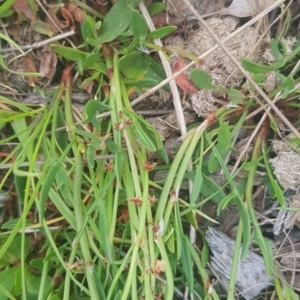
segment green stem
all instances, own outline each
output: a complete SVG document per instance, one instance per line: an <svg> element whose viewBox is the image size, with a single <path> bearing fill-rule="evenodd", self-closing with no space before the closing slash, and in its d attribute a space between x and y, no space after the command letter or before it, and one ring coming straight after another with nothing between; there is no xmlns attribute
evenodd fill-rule
<svg viewBox="0 0 300 300"><path fill-rule="evenodd" d="M84 220L82 212L82 204L81 189L83 174L83 166L82 159L78 144L74 142L73 148L73 152L75 157L76 157L74 173L73 204L77 229L77 233L81 231L84 224ZM85 272L90 292L91 299L99 299L99 295L93 273L93 263L91 254L89 248L88 238L87 236L88 234L87 229L84 229L79 239L80 244L83 257L86 267L86 272ZM70 94L70 85L69 80L66 84L65 93L65 111L66 123L71 131L75 126L72 115L72 110Z"/></svg>
<svg viewBox="0 0 300 300"><path fill-rule="evenodd" d="M107 300L109 300L113 297L113 293L116 288L117 283L120 279L120 277L122 273L123 272L126 265L127 264L129 263L131 254L132 254L133 246L132 244L131 246L128 250L125 257L122 259L122 263L118 269L109 288L109 290L107 296Z"/></svg>
<svg viewBox="0 0 300 300"><path fill-rule="evenodd" d="M220 299L217 293L213 287L210 281L210 279L202 262L200 258L200 254L196 252L195 248L194 247L190 242L189 244L190 252L194 262L197 267L207 295L205 299L207 299L208 294L209 295L212 295L213 299L216 300L220 300Z"/></svg>
<svg viewBox="0 0 300 300"><path fill-rule="evenodd" d="M167 300L172 300L174 295L174 278L172 273L172 269L170 264L168 255L166 251L164 243L162 237L157 237L157 239L156 241L160 251L161 257L161 258L165 263L166 287L165 285L166 290L164 294L164 299Z"/></svg>
<svg viewBox="0 0 300 300"><path fill-rule="evenodd" d="M65 276L64 287L63 300L68 300L70 296L70 290L71 284L70 286L71 280L70 272L67 272ZM74 262L76 256L77 248L73 247L70 254L68 262L71 264Z"/></svg>
<svg viewBox="0 0 300 300"><path fill-rule="evenodd" d="M234 251L233 255L233 259L231 269L229 286L228 291L227 300L231 300L234 299L235 287L236 279L238 264L240 260L240 250L243 232L243 223L241 218L239 221L239 222L237 234L236 238Z"/></svg>
<svg viewBox="0 0 300 300"><path fill-rule="evenodd" d="M263 256L268 276L272 273L274 264L273 262L273 258L270 244L267 244L263 236L258 222L256 217L255 210L252 203L253 199L252 192L253 188L253 184L255 180L255 175L257 167L257 163L253 163L250 169L249 168L247 183L245 192L245 196L250 217L253 226L254 232L254 240L260 248ZM254 146L252 158L253 162L257 161L259 157L261 152L262 142L265 135L264 128L263 126L256 139Z"/></svg>

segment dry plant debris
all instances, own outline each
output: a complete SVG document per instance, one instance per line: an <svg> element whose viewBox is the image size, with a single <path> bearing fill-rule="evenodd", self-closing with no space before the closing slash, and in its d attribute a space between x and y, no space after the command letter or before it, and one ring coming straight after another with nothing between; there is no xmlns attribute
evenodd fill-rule
<svg viewBox="0 0 300 300"><path fill-rule="evenodd" d="M269 286L273 283L273 278L266 275L265 265L262 257L251 251L249 251L244 259L240 259L237 272L236 285L239 291L245 299L250 300L255 298L259 294L261 290ZM229 280L233 254L234 253L235 241L229 238L221 232L209 227L206 233L206 240L213 254L212 259L212 267L220 274Z"/></svg>
<svg viewBox="0 0 300 300"><path fill-rule="evenodd" d="M299 174L300 166L300 156L298 150L297 152L293 149L298 149L298 145L293 142L294 134L290 134L283 140L273 140L272 145L273 151L278 155L270 160L270 161L274 169L274 173L276 177L281 185L286 190L298 191L300 187L300 172Z"/></svg>
<svg viewBox="0 0 300 300"><path fill-rule="evenodd" d="M239 87L244 79L242 74L228 56L220 48L205 58L204 63L200 68L211 76L213 80L213 84L222 87ZM209 50L215 45L215 41L205 29L200 29L192 34L184 41L178 36L169 39L165 42L176 48L183 48L189 53L199 56ZM253 60L258 60L263 53L263 49L262 45L249 57L248 56L252 49L253 45L253 41L258 34L257 30L253 27L249 27L225 44L228 49L237 60L243 57L247 57ZM206 116L216 109L215 103L222 94L214 92L210 90L202 90L197 93L193 93L190 97L193 108L198 116ZM220 40L235 30L239 24L239 18L229 16L221 18L211 18L206 21L208 25L214 32ZM178 55L175 55L174 60L177 60Z"/></svg>

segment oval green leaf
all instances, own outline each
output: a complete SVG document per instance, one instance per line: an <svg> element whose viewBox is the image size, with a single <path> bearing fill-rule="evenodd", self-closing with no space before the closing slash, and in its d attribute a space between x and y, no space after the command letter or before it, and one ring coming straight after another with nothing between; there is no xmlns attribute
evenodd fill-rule
<svg viewBox="0 0 300 300"><path fill-rule="evenodd" d="M124 32L129 25L131 19L131 15L132 11L128 4L127 5L127 1L117 1L116 3L108 13L104 21L102 26L99 31L98 36L100 42L103 43L108 42L113 40L123 32Z"/></svg>
<svg viewBox="0 0 300 300"><path fill-rule="evenodd" d="M144 60L143 54L137 51L134 51L126 55L119 60L119 68L122 74L129 78L137 78L146 74L149 65L145 59Z"/></svg>
<svg viewBox="0 0 300 300"><path fill-rule="evenodd" d="M194 69L190 74L190 76L193 82L198 88L203 89L209 89L213 87L212 81L212 77L207 73L202 70L198 69Z"/></svg>

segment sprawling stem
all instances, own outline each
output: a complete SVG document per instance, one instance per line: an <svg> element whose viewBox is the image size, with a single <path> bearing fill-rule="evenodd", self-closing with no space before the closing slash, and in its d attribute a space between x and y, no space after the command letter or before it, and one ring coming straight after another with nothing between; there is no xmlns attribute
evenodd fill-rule
<svg viewBox="0 0 300 300"><path fill-rule="evenodd" d="M84 219L83 215L81 191L83 171L82 157L81 156L80 149L77 143L74 143L73 148L73 152L76 159L74 172L73 203L77 229L79 233L82 229ZM93 263L91 254L89 248L88 237L88 233L86 228L80 236L79 241L83 257L85 262L86 268L86 276L90 292L91 299L99 299L99 296L95 280L93 267ZM72 107L70 93L70 84L71 80L70 71L67 70L65 74L64 80L65 86L65 111L66 123L68 127L71 132L75 127L72 114ZM78 246L74 245L76 247Z"/></svg>

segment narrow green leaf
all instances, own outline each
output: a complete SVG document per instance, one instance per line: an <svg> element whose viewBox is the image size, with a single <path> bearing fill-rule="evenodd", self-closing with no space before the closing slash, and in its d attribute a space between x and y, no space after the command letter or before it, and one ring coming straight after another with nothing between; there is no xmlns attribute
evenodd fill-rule
<svg viewBox="0 0 300 300"><path fill-rule="evenodd" d="M174 229L171 224L168 224L164 238L164 244L165 242L167 246L170 253L177 253L176 251L175 242L175 238Z"/></svg>
<svg viewBox="0 0 300 300"><path fill-rule="evenodd" d="M249 60L245 58L242 58L241 61L242 66L245 70L255 74L261 73L264 74L273 70L275 70L274 67L270 66L267 66L256 63Z"/></svg>
<svg viewBox="0 0 300 300"><path fill-rule="evenodd" d="M94 145L90 144L87 147L86 153L86 157L88 165L90 168L94 168L95 162L95 158L94 160L95 154L95 149Z"/></svg>
<svg viewBox="0 0 300 300"><path fill-rule="evenodd" d="M254 242L258 245L261 251L262 255L264 259L266 269L269 276L272 275L273 270L274 268L273 253L272 249L272 245L271 241L264 238L259 228L258 230L254 230L255 234L253 241Z"/></svg>
<svg viewBox="0 0 300 300"><path fill-rule="evenodd" d="M216 203L220 203L226 196L226 195L218 185L212 180L203 173L202 175L203 177L203 183L201 189L201 194L203 194L205 198L210 198Z"/></svg>
<svg viewBox="0 0 300 300"><path fill-rule="evenodd" d="M64 200L64 201L69 207L73 207L73 201L72 203L73 198L71 194L70 196L70 179L66 173L61 167L57 172L55 177L55 181L57 188L58 191L60 192L61 196Z"/></svg>
<svg viewBox="0 0 300 300"><path fill-rule="evenodd" d="M154 3L153 3L147 7L148 13L149 11L150 16L153 16L161 12L165 9L165 4L156 2Z"/></svg>
<svg viewBox="0 0 300 300"><path fill-rule="evenodd" d="M229 152L231 148L231 134L228 123L224 122L220 120L220 125L218 133L218 143L217 145L213 147L219 154L222 159L224 160L226 156ZM210 173L214 173L220 166L218 159L215 155L214 151L212 151L209 158L208 164L208 168Z"/></svg>
<svg viewBox="0 0 300 300"><path fill-rule="evenodd" d="M17 176L19 175L14 174L14 182L16 189L18 197L18 201L21 201L19 202L24 203L25 192L27 180L27 177L21 176ZM25 170L27 169L23 167L19 169Z"/></svg>
<svg viewBox="0 0 300 300"><path fill-rule="evenodd" d="M1 229L11 230L15 227L19 220L19 218L17 219L13 219L6 222L1 226ZM34 224L34 222L28 219L26 219L25 225L26 227Z"/></svg>
<svg viewBox="0 0 300 300"><path fill-rule="evenodd" d="M40 73L31 73L16 71L13 70L8 68L5 63L2 55L0 55L0 66L4 69L10 72L10 73L17 74L24 76L40 77L43 75Z"/></svg>
<svg viewBox="0 0 300 300"><path fill-rule="evenodd" d="M194 211L191 211L187 213L186 216L188 223L193 226L197 231L198 229L198 221L196 217L196 213L195 215Z"/></svg>
<svg viewBox="0 0 300 300"><path fill-rule="evenodd" d="M226 207L231 201L233 199L236 197L235 194L231 193L225 197L220 203L218 206L217 211L217 215L219 216L222 210L224 210Z"/></svg>
<svg viewBox="0 0 300 300"><path fill-rule="evenodd" d="M53 48L54 52L60 55L66 59L72 61L76 61L80 60L82 61L86 59L88 57L89 53L83 52L79 50L68 47L57 45L50 44L52 45L49 45Z"/></svg>
<svg viewBox="0 0 300 300"><path fill-rule="evenodd" d="M162 147L158 149L157 152L159 155L163 160L165 164L169 164L169 158L167 153L164 147Z"/></svg>
<svg viewBox="0 0 300 300"><path fill-rule="evenodd" d="M188 238L184 235L182 236L181 237L182 248L181 261L182 267L183 269L183 273L187 282L189 288L189 292L192 293L194 292L194 275L193 270L192 259L189 247L190 242Z"/></svg>
<svg viewBox="0 0 300 300"><path fill-rule="evenodd" d="M96 39L88 37L86 40L87 44L94 47L99 47L99 41Z"/></svg>
<svg viewBox="0 0 300 300"><path fill-rule="evenodd" d="M105 142L108 149L110 151L115 154L115 164L114 166L116 174L117 179L120 184L122 182L121 178L124 171L124 163L126 156L125 150L124 152L121 147L120 147L116 144L110 139L106 139Z"/></svg>
<svg viewBox="0 0 300 300"><path fill-rule="evenodd" d="M199 196L202 186L203 182L202 169L202 159L200 159L198 164L196 168L195 178L193 183L193 187L190 198L190 203L191 205L195 204Z"/></svg>
<svg viewBox="0 0 300 300"><path fill-rule="evenodd" d="M104 250L106 257L110 263L113 263L113 258L112 249L111 245L109 241L109 230L110 228L108 219L103 200L103 196L97 200L98 204L99 220L99 228L102 246ZM101 191L101 194L103 194L103 191ZM112 181L109 183L112 184ZM106 195L106 190L105 193Z"/></svg>
<svg viewBox="0 0 300 300"><path fill-rule="evenodd" d="M153 79L147 78L141 78L143 79L129 80L125 82L126 86L131 87L137 88L138 89L142 89L154 86L158 84L158 81Z"/></svg>
<svg viewBox="0 0 300 300"><path fill-rule="evenodd" d="M273 173L270 166L266 151L264 146L263 145L262 150L264 160L264 164L268 175L269 182L270 182L274 192L274 196L278 201L282 208L283 207L285 206L285 200L284 193L277 180L274 178Z"/></svg>
<svg viewBox="0 0 300 300"><path fill-rule="evenodd" d="M142 146L151 151L157 151L157 150L162 148L163 146L158 133L157 132L147 121L140 117L136 115L135 115L132 121L134 126L135 133L138 139Z"/></svg>
<svg viewBox="0 0 300 300"><path fill-rule="evenodd" d="M0 17L1 19L10 17L11 15L15 13L15 11L10 8L8 9L4 12L5 13L0 14ZM5 3L8 2L7 0Z"/></svg>
<svg viewBox="0 0 300 300"><path fill-rule="evenodd" d="M1 15L7 11L14 3L17 0L6 0L8 1L4 1L2 5L0 7L0 13Z"/></svg>
<svg viewBox="0 0 300 300"><path fill-rule="evenodd" d="M88 21L87 19L82 22L81 27L81 33L84 41L86 42L88 38L95 38L94 33L94 32L91 26L91 17ZM94 22L95 24L95 21Z"/></svg>
<svg viewBox="0 0 300 300"><path fill-rule="evenodd" d="M281 59L283 56L280 50L279 49L278 44L275 39L271 39L271 49L273 53L273 54L276 59L277 60Z"/></svg>
<svg viewBox="0 0 300 300"><path fill-rule="evenodd" d="M164 27L153 31L148 34L149 37L155 39L160 39L165 37L177 29L177 27L175 26L166 26Z"/></svg>
<svg viewBox="0 0 300 300"><path fill-rule="evenodd" d="M46 178L45 178L42 186L40 195L39 212L39 218L41 223L42 223L44 212L46 202L48 198L50 189L55 179L55 177L57 173L61 166L61 163L59 162L54 162L51 167L48 173Z"/></svg>
<svg viewBox="0 0 300 300"><path fill-rule="evenodd" d="M18 50L23 54L24 54L24 52L20 47L20 46L7 36L1 33L0 34L0 38L6 40L10 45L14 47ZM5 5L4 4L0 7L0 11L1 9L1 7ZM10 1L7 1L4 3L8 2Z"/></svg>

